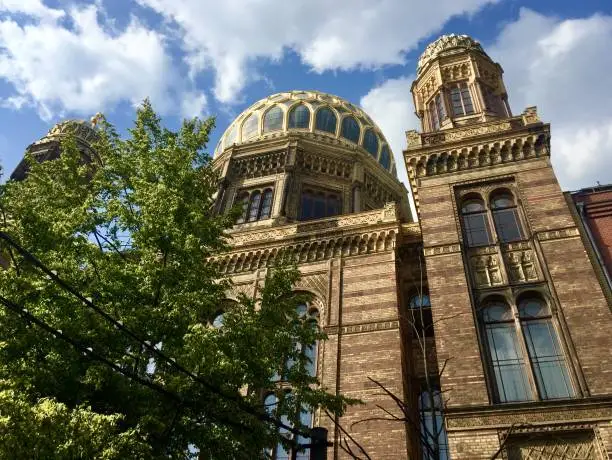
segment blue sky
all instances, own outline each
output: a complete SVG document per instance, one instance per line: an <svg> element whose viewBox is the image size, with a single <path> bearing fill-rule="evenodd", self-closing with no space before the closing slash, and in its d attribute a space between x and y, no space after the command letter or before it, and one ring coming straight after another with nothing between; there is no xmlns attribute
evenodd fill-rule
<svg viewBox="0 0 612 460"><path fill-rule="evenodd" d="M231 120L245 108L272 93L294 89L314 89L335 94L363 107L381 127L395 154L400 177L406 177L401 156L405 130L417 128L409 90L419 55L428 43L443 33L469 34L481 42L491 57L502 65L512 110L519 114L526 106L537 105L542 119L552 123L552 159L564 190L612 182L612 93L609 82L612 71L612 4L609 0L589 1L540 0L531 2L516 0L161 0L0 0L0 161L6 172L12 171L28 144L44 135L55 122L67 118L87 119L100 110L122 131L132 122L135 104L149 96L169 127L178 126L182 117L215 115L218 123L209 147L210 152Z"/></svg>

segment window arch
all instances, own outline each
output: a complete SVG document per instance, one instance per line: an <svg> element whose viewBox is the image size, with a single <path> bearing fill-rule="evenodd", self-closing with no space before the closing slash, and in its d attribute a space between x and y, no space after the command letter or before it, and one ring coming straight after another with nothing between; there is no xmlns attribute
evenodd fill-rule
<svg viewBox="0 0 612 460"><path fill-rule="evenodd" d="M409 306L409 320L411 323L412 333L417 334L421 337L434 337L433 321L429 293L425 291L419 293L415 293L409 297L408 308Z"/></svg>
<svg viewBox="0 0 612 460"><path fill-rule="evenodd" d="M464 233L467 241L467 245L471 247L493 244L484 202L479 195L473 194L466 197L461 204L461 214Z"/></svg>
<svg viewBox="0 0 612 460"><path fill-rule="evenodd" d="M443 120L447 118L443 95L439 93L429 102L428 107L431 129L435 131L439 130Z"/></svg>
<svg viewBox="0 0 612 460"><path fill-rule="evenodd" d="M527 374L525 359L514 322L514 318L511 307L502 299L495 299L487 302L480 312L481 320L483 324L485 338L498 402L511 402L532 400L533 396Z"/></svg>
<svg viewBox="0 0 612 460"><path fill-rule="evenodd" d="M224 148L226 148L232 145L236 142L238 132L238 128L236 123L230 129L224 140Z"/></svg>
<svg viewBox="0 0 612 460"><path fill-rule="evenodd" d="M265 113L263 123L263 133L281 130L283 126L284 111L278 106L274 106Z"/></svg>
<svg viewBox="0 0 612 460"><path fill-rule="evenodd" d="M255 191L251 193L250 198L249 206L248 221L251 222L258 220L260 208L261 200L261 191Z"/></svg>
<svg viewBox="0 0 612 460"><path fill-rule="evenodd" d="M324 107L317 111L316 116L315 129L319 130L334 134L336 133L337 118L333 111L329 107Z"/></svg>
<svg viewBox="0 0 612 460"><path fill-rule="evenodd" d="M380 164L387 170L389 170L390 166L390 161L391 161L390 157L390 153L387 145L383 145L380 155Z"/></svg>
<svg viewBox="0 0 612 460"><path fill-rule="evenodd" d="M530 360L539 394L542 399L551 399L566 398L574 396L565 358L552 322L552 316L548 304L538 295L528 294L519 299L518 308L522 331L524 335Z"/></svg>
<svg viewBox="0 0 612 460"><path fill-rule="evenodd" d="M491 195L490 202L494 224L498 237L501 242L510 242L524 239L524 233L521 225L517 207L514 196L508 189L495 190Z"/></svg>
<svg viewBox="0 0 612 460"><path fill-rule="evenodd" d="M347 116L342 120L341 133L341 137L349 140L355 143L358 143L360 135L360 128L358 123L356 119L351 116Z"/></svg>
<svg viewBox="0 0 612 460"><path fill-rule="evenodd" d="M242 125L242 141L247 140L257 135L258 131L258 123L259 119L257 114L251 113L245 120Z"/></svg>
<svg viewBox="0 0 612 460"><path fill-rule="evenodd" d="M272 204L272 198L273 194L272 189L269 188L264 190L263 195L262 193L261 207L259 215L259 219L267 219L270 217Z"/></svg>
<svg viewBox="0 0 612 460"><path fill-rule="evenodd" d="M305 104L298 104L291 109L289 113L288 122L288 128L308 129L310 126L310 111Z"/></svg>
<svg viewBox="0 0 612 460"><path fill-rule="evenodd" d="M371 128L365 131L363 142L364 149L370 153L374 158L377 158L379 145L378 138Z"/></svg>

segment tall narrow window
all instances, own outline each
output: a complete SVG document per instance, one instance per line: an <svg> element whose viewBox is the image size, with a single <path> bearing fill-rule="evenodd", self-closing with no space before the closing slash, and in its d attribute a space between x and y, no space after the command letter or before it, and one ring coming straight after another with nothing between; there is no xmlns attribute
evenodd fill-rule
<svg viewBox="0 0 612 460"><path fill-rule="evenodd" d="M524 234L521 226L517 208L512 194L507 191L493 192L491 204L493 218L498 237L501 242L508 242L520 240L524 238Z"/></svg>
<svg viewBox="0 0 612 460"><path fill-rule="evenodd" d="M375 158L377 158L379 145L377 136L372 129L367 129L364 135L363 143L363 147Z"/></svg>
<svg viewBox="0 0 612 460"><path fill-rule="evenodd" d="M430 299L428 293L425 292L411 296L409 302L409 319L413 328L412 332L419 335L419 337L433 337L434 333Z"/></svg>
<svg viewBox="0 0 612 460"><path fill-rule="evenodd" d="M283 111L280 107L276 106L271 109L267 111L264 117L263 124L263 133L274 131L281 130L283 126Z"/></svg>
<svg viewBox="0 0 612 460"><path fill-rule="evenodd" d="M250 114L244 122L242 126L242 141L247 140L257 135L258 129L258 118L257 114Z"/></svg>
<svg viewBox="0 0 612 460"><path fill-rule="evenodd" d="M289 113L288 123L288 127L291 128L308 129L310 126L310 111L307 106L303 104L299 104L291 109Z"/></svg>
<svg viewBox="0 0 612 460"><path fill-rule="evenodd" d="M316 115L315 129L335 134L336 130L337 119L335 115L331 109L324 107L319 110Z"/></svg>
<svg viewBox="0 0 612 460"><path fill-rule="evenodd" d="M453 115L458 116L468 115L474 113L471 95L467 83L463 82L451 86L450 93Z"/></svg>
<svg viewBox="0 0 612 460"><path fill-rule="evenodd" d="M483 200L478 197L467 198L462 204L461 211L462 216L463 228L467 241L468 246L472 247L492 244L492 240L486 211Z"/></svg>
<svg viewBox="0 0 612 460"><path fill-rule="evenodd" d="M238 218L236 222L237 224L244 223L247 217L249 200L249 192L241 192L238 196L235 203L242 207L242 211Z"/></svg>
<svg viewBox="0 0 612 460"><path fill-rule="evenodd" d="M263 193L261 208L259 219L265 219L269 218L271 213L272 201L273 193L271 189L266 189Z"/></svg>
<svg viewBox="0 0 612 460"><path fill-rule="evenodd" d="M431 128L435 131L439 130L443 120L447 117L446 112L444 105L442 94L438 93L430 102L428 108L431 121Z"/></svg>
<svg viewBox="0 0 612 460"><path fill-rule="evenodd" d="M342 119L341 135L342 137L351 141L355 143L358 143L360 135L360 128L358 122L353 117L349 116Z"/></svg>
<svg viewBox="0 0 612 460"><path fill-rule="evenodd" d="M429 391L425 390L420 393L419 398L419 408L421 425L422 455L423 460L448 460L448 440L444 424L442 395L437 384Z"/></svg>
<svg viewBox="0 0 612 460"><path fill-rule="evenodd" d="M518 339L512 313L510 306L500 301L495 301L485 306L481 311L481 317L483 322L490 362L494 376L498 403L533 400L533 396L530 387L525 366L525 360Z"/></svg>
<svg viewBox="0 0 612 460"><path fill-rule="evenodd" d="M389 147L385 145L382 149L380 155L380 164L387 170L389 170L390 166L390 153L388 148Z"/></svg>
<svg viewBox="0 0 612 460"><path fill-rule="evenodd" d="M551 318L549 306L539 298L532 297L521 300L518 307L522 328L539 393L542 399L568 398L574 396L573 388L571 384L564 355L559 343Z"/></svg>
<svg viewBox="0 0 612 460"><path fill-rule="evenodd" d="M250 222L258 220L261 200L261 193L258 191L256 191L251 194L249 207L248 220Z"/></svg>
<svg viewBox="0 0 612 460"><path fill-rule="evenodd" d="M267 457L273 460L306 460L310 459L310 448L298 448L296 452L292 452L293 449L285 448L280 441L274 448L269 448L265 450ZM301 409L298 416L299 418L300 429L304 431L312 427L313 417L312 409L304 404L300 404ZM281 401L275 394L272 393L267 395L264 401L264 406L269 415L277 417ZM287 439L292 439L294 435L285 428L280 428L277 433ZM299 435L296 440L299 447L311 443L310 439ZM283 414L280 418L282 423L287 426L294 426L288 416ZM290 391L286 391L282 397L288 400L294 399L294 394ZM292 400L288 405L292 406L295 404Z"/></svg>

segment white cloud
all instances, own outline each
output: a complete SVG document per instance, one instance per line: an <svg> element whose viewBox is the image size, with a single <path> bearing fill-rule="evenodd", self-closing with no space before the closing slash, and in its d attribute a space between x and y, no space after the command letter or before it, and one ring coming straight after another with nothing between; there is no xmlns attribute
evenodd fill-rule
<svg viewBox="0 0 612 460"><path fill-rule="evenodd" d="M596 15L580 19L561 19L544 16L524 8L516 21L505 25L492 47L487 47L488 52L505 70L504 78L514 112L519 114L526 106L537 105L541 118L551 123L552 139L552 161L563 188L572 189L593 185L598 181L605 183L612 182L612 96L608 80L612 72L612 55L609 51L609 45L612 41L612 16Z"/></svg>
<svg viewBox="0 0 612 460"><path fill-rule="evenodd" d="M181 116L185 118L202 117L206 114L208 105L207 96L202 92L198 92L195 91L191 92L187 92L183 95L181 103Z"/></svg>
<svg viewBox="0 0 612 460"><path fill-rule="evenodd" d="M370 90L360 101L360 105L377 124L387 139L394 154L397 167L398 178L408 186L407 174L402 153L406 146L405 130L414 129L420 129L420 124L414 112L414 108L410 91L411 84L414 79L414 75L407 77L387 80L381 85Z"/></svg>
<svg viewBox="0 0 612 460"><path fill-rule="evenodd" d="M12 84L15 93L4 98L3 105L17 108L27 104L36 108L41 117L48 120L67 111L90 115L100 110L107 110L125 100L138 103L148 96L159 111L168 112L180 103L181 89L176 80L171 61L165 49L163 36L148 29L133 17L124 30L114 31L112 22L99 23L104 12L96 5L72 8L65 11L51 9L34 0L0 0L0 10L9 14L0 21L0 77ZM15 13L28 15L27 20L16 19ZM65 26L67 17L70 27Z"/></svg>
<svg viewBox="0 0 612 460"><path fill-rule="evenodd" d="M208 68L214 69L216 77L214 92L216 98L223 103L234 103L254 72L250 67L255 60L262 58L276 60L281 58L287 48L299 54L303 62L317 72L338 69L373 68L388 64L404 63L404 53L418 45L419 40L439 30L446 21L456 15L475 13L485 4L496 0L440 0L435 7L419 0L294 0L288 1L270 0L137 0L140 4L151 8L159 13L183 33L183 44L192 75Z"/></svg>

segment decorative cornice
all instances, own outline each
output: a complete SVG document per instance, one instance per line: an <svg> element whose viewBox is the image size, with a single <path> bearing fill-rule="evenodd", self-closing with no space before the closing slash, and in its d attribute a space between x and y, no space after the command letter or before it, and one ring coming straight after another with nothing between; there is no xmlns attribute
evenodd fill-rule
<svg viewBox="0 0 612 460"><path fill-rule="evenodd" d="M352 334L368 332L378 331L399 329L399 321L396 319L389 319L389 320L373 322L361 323L348 324L341 327L335 326L330 326L323 328L328 335L333 335L338 334L339 330L343 334Z"/></svg>
<svg viewBox="0 0 612 460"><path fill-rule="evenodd" d="M448 431L461 430L471 430L497 428L507 428L513 425L522 425L537 426L585 423L596 421L607 421L612 420L612 398L593 399L531 403L526 403L516 407L491 406L462 410L456 410L449 408L444 412Z"/></svg>
<svg viewBox="0 0 612 460"><path fill-rule="evenodd" d="M450 244L431 246L423 248L424 255L427 257L452 254L461 252L461 244L457 243Z"/></svg>
<svg viewBox="0 0 612 460"><path fill-rule="evenodd" d="M567 228L547 231L539 232L536 235L539 241L545 241L558 239L571 238L576 237L580 235L579 231L577 227L571 227Z"/></svg>

